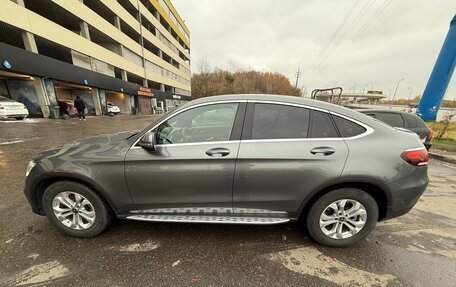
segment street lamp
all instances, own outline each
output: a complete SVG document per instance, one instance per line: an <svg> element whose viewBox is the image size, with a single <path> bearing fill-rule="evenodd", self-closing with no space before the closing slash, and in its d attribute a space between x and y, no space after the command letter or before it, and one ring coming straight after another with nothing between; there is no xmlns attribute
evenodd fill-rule
<svg viewBox="0 0 456 287"><path fill-rule="evenodd" d="M392 109L392 107L394 100L396 96L397 91L400 83L405 80L404 79L403 77L402 79L400 79L397 83L393 97L391 102L390 109Z"/></svg>
<svg viewBox="0 0 456 287"><path fill-rule="evenodd" d="M407 100L407 106L409 106L409 101L411 97L413 89L410 87L407 88L411 91L410 92Z"/></svg>

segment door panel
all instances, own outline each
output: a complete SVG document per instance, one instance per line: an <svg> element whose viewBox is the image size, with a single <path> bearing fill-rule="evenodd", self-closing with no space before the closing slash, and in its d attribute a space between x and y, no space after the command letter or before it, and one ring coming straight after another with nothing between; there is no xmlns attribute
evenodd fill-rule
<svg viewBox="0 0 456 287"><path fill-rule="evenodd" d="M292 214L296 212L303 201L313 190L328 181L338 178L342 171L348 155L348 147L342 139L321 139L315 140L304 139L300 140L243 141L241 141L236 169L233 196L233 208L248 208L284 211ZM319 150L323 152L314 152Z"/></svg>
<svg viewBox="0 0 456 287"><path fill-rule="evenodd" d="M125 161L125 173L132 200L138 209L201 207L228 208L232 209L232 188L236 158L239 148L239 140L246 104L230 102L209 104L190 108L178 112L154 128L156 144L154 150L148 150L138 147L132 147L127 154Z"/></svg>
<svg viewBox="0 0 456 287"><path fill-rule="evenodd" d="M155 151L147 151L141 148L134 148L129 151L126 158L126 178L133 202L140 209L145 209L171 207L232 207L232 186L236 156L239 146L239 141L193 144L165 145L157 145ZM205 153L215 149L229 150L228 154L221 156L211 156Z"/></svg>

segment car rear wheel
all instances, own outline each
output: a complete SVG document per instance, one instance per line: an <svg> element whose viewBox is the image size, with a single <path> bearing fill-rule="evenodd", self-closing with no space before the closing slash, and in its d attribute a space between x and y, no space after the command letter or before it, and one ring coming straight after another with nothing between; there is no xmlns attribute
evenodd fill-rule
<svg viewBox="0 0 456 287"><path fill-rule="evenodd" d="M50 221L63 233L77 237L93 237L103 232L112 220L112 212L109 206L105 200L99 196L92 190L86 186L75 182L67 181L62 181L50 185L45 191L42 198L42 204L44 212Z"/></svg>
<svg viewBox="0 0 456 287"><path fill-rule="evenodd" d="M374 198L367 193L359 189L351 188L343 188L329 192L318 199L311 207L308 214L306 222L308 231L313 239L323 245L334 247L345 247L353 244L367 236L375 226L378 218L378 207Z"/></svg>

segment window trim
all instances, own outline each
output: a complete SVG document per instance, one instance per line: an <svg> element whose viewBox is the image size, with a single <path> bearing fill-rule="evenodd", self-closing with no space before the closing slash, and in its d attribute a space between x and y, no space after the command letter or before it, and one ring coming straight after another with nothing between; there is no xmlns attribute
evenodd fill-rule
<svg viewBox="0 0 456 287"><path fill-rule="evenodd" d="M257 100L239 100L225 100L203 103L189 106L180 110L177 110L165 117L156 124L139 135L137 139L130 147L130 149L140 149L141 147L137 145L138 142L145 133L150 132L172 117L190 109L202 106L226 103L244 103L246 107L244 114L243 126L240 140L232 140L223 142L219 141L210 142L192 143L173 144L172 146L183 145L208 144L225 143L231 143L244 142L248 143L261 142L271 142L294 141L319 141L323 140L328 141L353 140L366 136L373 133L375 130L368 125L357 120L339 113L324 109L303 104L299 104L279 101ZM251 136L251 130L253 126L253 118L254 104L259 103L275 104L306 108L312 110L320 111L341 117L345 119L353 122L367 129L364 133L351 137L325 138L302 138L280 139L251 139L248 135L249 130Z"/></svg>
<svg viewBox="0 0 456 287"><path fill-rule="evenodd" d="M199 107L213 105L217 104L234 103L238 103L238 112L243 103L246 107L247 100L226 100L224 101L208 102L195 105L191 105L189 106L175 111L166 116L150 128L141 133L138 137L133 143L130 147L130 149L138 149L142 148L137 144L140 140L145 134L150 132L154 130L163 123L171 118L191 109L197 108ZM171 146L195 144L210 143L220 143L221 141L215 141L213 142L205 142L191 143L169 144L160 144L161 147L167 145ZM238 116L242 118L245 114L245 109L243 110L244 115L236 113L235 120L233 124L233 129L229 141L222 141L224 142L232 142L231 136L233 135L234 127L235 129L236 120L238 120ZM233 142L235 141L237 140L233 140Z"/></svg>
<svg viewBox="0 0 456 287"><path fill-rule="evenodd" d="M278 101L256 100L247 100L248 103L244 123L244 127L241 139L242 142L262 142L299 141L316 141L327 140L331 141L336 140L351 140L360 138L368 135L374 132L374 129L366 124L354 119L339 113L324 109L316 107L300 104ZM338 133L339 137L325 138L294 138L272 139L252 139L251 137L253 125L254 110L254 106L256 103L267 104L273 104L297 107L301 108L305 108L310 110L309 129L312 119L312 115L313 111L318 111L323 112L329 114L337 133ZM336 125L333 120L331 115L335 115L350 121L359 125L366 129L364 133L351 137L341 137ZM310 135L310 129L309 132Z"/></svg>

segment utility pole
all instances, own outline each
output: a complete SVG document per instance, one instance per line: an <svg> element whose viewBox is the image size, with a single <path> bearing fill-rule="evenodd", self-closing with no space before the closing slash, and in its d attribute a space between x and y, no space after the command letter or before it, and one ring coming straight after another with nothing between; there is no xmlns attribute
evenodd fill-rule
<svg viewBox="0 0 456 287"><path fill-rule="evenodd" d="M299 67L298 70L296 73L296 78L295 87L296 89L298 85L298 81L301 74L300 69Z"/></svg>

